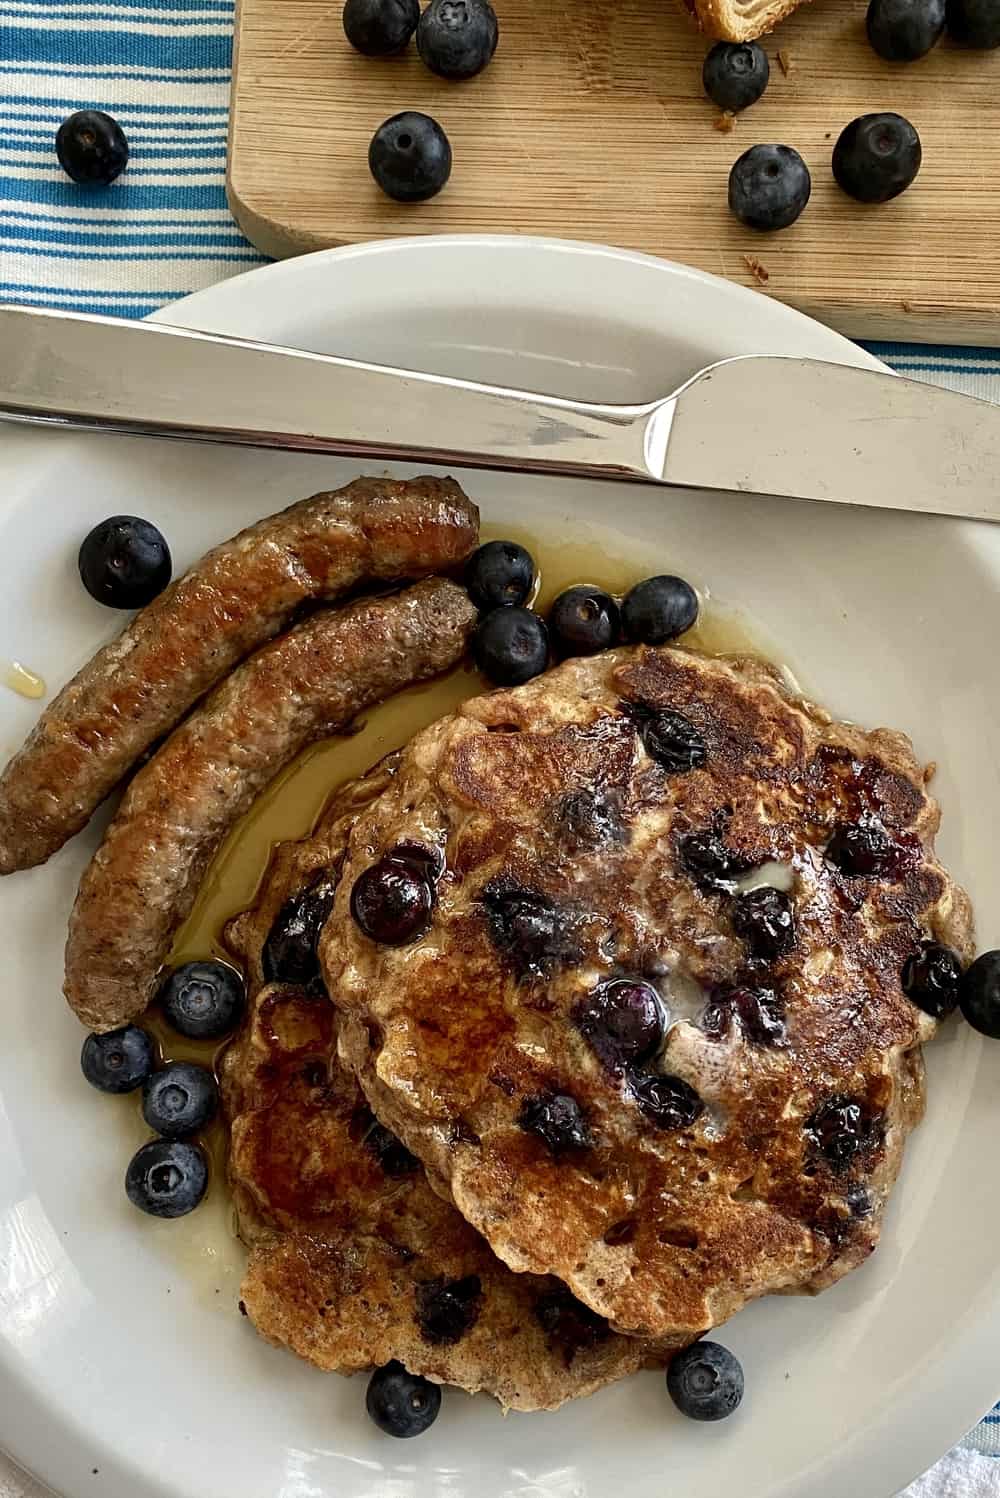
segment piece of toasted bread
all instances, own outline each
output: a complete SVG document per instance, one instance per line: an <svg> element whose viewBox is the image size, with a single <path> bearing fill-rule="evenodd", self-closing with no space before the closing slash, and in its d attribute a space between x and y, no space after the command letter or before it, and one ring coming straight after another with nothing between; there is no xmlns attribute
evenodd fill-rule
<svg viewBox="0 0 1000 1498"><path fill-rule="evenodd" d="M754 40L772 31L780 21L797 9L804 0L679 0L680 4L706 35L715 40L742 42Z"/></svg>

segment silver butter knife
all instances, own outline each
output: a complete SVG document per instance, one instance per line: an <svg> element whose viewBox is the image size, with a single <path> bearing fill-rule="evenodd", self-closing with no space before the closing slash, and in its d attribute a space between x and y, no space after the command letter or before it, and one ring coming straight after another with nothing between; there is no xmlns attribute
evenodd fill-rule
<svg viewBox="0 0 1000 1498"><path fill-rule="evenodd" d="M0 417L22 421L303 451L752 493L1000 521L1000 407L892 375L807 359L769 355L737 357L707 366L674 392L647 404L630 406L592 404L171 327L0 305Z"/></svg>

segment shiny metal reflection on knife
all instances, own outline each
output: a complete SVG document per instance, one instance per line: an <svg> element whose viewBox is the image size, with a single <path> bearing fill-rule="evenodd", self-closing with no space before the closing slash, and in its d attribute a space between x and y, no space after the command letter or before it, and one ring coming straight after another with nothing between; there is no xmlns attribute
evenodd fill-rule
<svg viewBox="0 0 1000 1498"><path fill-rule="evenodd" d="M781 355L747 355L714 363L659 400L629 406L593 404L150 323L0 305L0 419L340 455L732 491L1000 521L1000 407L886 373Z"/></svg>

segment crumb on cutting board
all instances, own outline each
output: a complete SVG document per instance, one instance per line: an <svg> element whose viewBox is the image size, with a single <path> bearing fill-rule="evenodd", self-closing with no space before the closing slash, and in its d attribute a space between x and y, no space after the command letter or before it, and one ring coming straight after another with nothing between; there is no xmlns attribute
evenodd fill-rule
<svg viewBox="0 0 1000 1498"><path fill-rule="evenodd" d="M776 55L778 63L784 76L787 78L790 74L792 67L791 57L788 49L783 48L779 48Z"/></svg>
<svg viewBox="0 0 1000 1498"><path fill-rule="evenodd" d="M735 123L735 115L730 111L722 111L715 117L714 124L714 129L722 133L730 133L734 129Z"/></svg>
<svg viewBox="0 0 1000 1498"><path fill-rule="evenodd" d="M741 257L747 269L760 286L769 282L769 272L756 255L745 254Z"/></svg>

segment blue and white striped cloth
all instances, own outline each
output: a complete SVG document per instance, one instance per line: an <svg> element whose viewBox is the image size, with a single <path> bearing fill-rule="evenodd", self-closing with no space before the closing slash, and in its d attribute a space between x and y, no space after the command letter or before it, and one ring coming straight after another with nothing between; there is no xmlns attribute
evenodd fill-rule
<svg viewBox="0 0 1000 1498"><path fill-rule="evenodd" d="M137 317L264 260L239 232L226 207L224 173L232 33L232 0L0 0L0 300ZM65 178L54 155L54 135L63 118L79 108L102 108L118 118L131 144L127 173L108 188L82 189ZM987 349L956 349L894 344L870 346L898 371L1000 401L1000 352ZM956 1453L920 1485L920 1498L987 1490L964 1473L969 1451ZM967 1438L965 1448L1000 1458L1000 1405ZM20 1498L29 1488L0 1458L0 1498ZM990 1479L988 1491L1000 1498L1000 1461L996 1488Z"/></svg>

